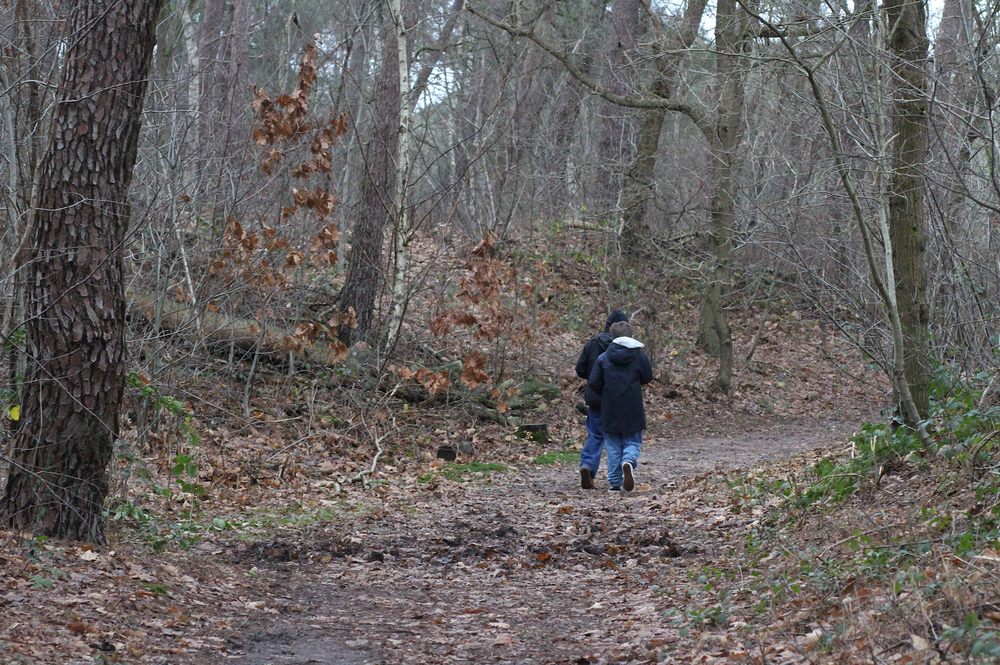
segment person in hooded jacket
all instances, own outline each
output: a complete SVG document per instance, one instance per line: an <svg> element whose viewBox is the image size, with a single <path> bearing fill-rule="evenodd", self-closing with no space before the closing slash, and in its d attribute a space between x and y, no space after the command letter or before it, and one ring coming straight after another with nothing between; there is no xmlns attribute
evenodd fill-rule
<svg viewBox="0 0 1000 665"><path fill-rule="evenodd" d="M599 470L601 458L604 447L604 433L602 427L601 404L600 395L593 394L588 383L585 398L588 409L586 423L587 439L581 451L580 467L581 485L582 489L594 489L594 481ZM588 380L600 355L606 351L613 339L609 329L615 322L628 321L627 315L621 310L614 310L608 315L604 331L591 338L585 345L578 359L575 370L580 378Z"/></svg>
<svg viewBox="0 0 1000 665"><path fill-rule="evenodd" d="M633 491L635 484L635 471L642 442L642 434L646 426L643 401L642 386L652 381L652 369L648 358L642 349L644 345L632 337L633 333L632 326L627 322L617 322L609 327L613 340L604 353L600 355L588 380L588 394L599 396L602 415L601 425L605 436L605 446L607 450L609 491Z"/></svg>

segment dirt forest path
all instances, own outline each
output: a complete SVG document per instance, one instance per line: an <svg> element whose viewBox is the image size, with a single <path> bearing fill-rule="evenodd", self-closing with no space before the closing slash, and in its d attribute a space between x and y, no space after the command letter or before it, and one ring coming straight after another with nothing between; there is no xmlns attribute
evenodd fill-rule
<svg viewBox="0 0 1000 665"><path fill-rule="evenodd" d="M698 436L691 438L646 438L633 494L610 494L603 473L597 491L581 491L575 464L526 467L508 474L492 474L489 480L438 487L426 482L382 492L356 504L350 520L249 547L233 556L269 580L271 596L261 601L268 611L229 637L226 662L245 665L325 663L562 663L655 662L665 658L673 633L662 615L671 602L664 589L677 589L726 544L728 527L734 524L723 509L704 514L673 497L682 483L695 475L747 466L841 443L852 432L849 424L804 425L785 422L739 434ZM725 485L720 485L720 501L725 501Z"/></svg>

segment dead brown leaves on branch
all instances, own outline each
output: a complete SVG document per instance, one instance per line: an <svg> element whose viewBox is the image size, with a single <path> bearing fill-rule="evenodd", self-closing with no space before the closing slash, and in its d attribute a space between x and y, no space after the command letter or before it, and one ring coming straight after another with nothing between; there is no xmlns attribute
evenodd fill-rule
<svg viewBox="0 0 1000 665"><path fill-rule="evenodd" d="M500 256L497 250L498 236L488 231L484 238L473 250L465 267L466 273L461 279L457 297L461 305L444 311L431 322L431 331L442 338L458 328L470 328L474 341L489 342L504 341L527 346L541 329L554 323L556 317L546 312L536 312L535 308L540 282L544 282L549 272L544 262L536 262L534 274L520 275L513 265Z"/></svg>
<svg viewBox="0 0 1000 665"><path fill-rule="evenodd" d="M486 371L487 359L485 355L479 352L473 351L465 356L461 378L464 384L470 389L474 389L479 385L489 381L489 376Z"/></svg>
<svg viewBox="0 0 1000 665"><path fill-rule="evenodd" d="M357 326L354 309L350 307L348 312L335 315L326 323L316 322L307 322L299 323L292 334L286 335L282 338L282 347L289 351L302 354L310 347L321 341L327 341L329 346L328 361L334 363L341 361L348 355L348 347L339 340L336 333L340 325L352 328Z"/></svg>
<svg viewBox="0 0 1000 665"><path fill-rule="evenodd" d="M210 265L209 272L214 277L223 277L229 283L240 281L255 286L262 292L274 289L284 290L288 282L287 272L309 266L320 267L335 266L338 260L336 249L339 233L335 225L328 224L312 237L307 252L291 248L289 241L274 228L262 223L262 233L247 231L237 219L231 217L222 236L222 246Z"/></svg>
<svg viewBox="0 0 1000 665"><path fill-rule="evenodd" d="M413 380L417 381L426 388L431 395L443 392L452 385L447 371L436 371L425 368L419 368L415 370L404 366L401 367L393 365L389 365L388 370L395 373L402 382Z"/></svg>
<svg viewBox="0 0 1000 665"><path fill-rule="evenodd" d="M283 347L287 350L299 353L304 353L306 348L314 344L323 336L327 335L328 331L328 327L318 322L309 322L305 323L299 323L292 334L285 336L282 340ZM346 347L344 351L346 356Z"/></svg>
<svg viewBox="0 0 1000 665"><path fill-rule="evenodd" d="M473 329L473 339L491 341L506 333L510 335L527 334L528 330L514 330L514 310L503 296L507 288L517 280L514 270L494 254L497 237L488 231L486 236L476 247L466 265L467 274L462 277L458 297L463 306L443 313L431 323L432 332L439 336L445 336L455 328L464 326Z"/></svg>
<svg viewBox="0 0 1000 665"><path fill-rule="evenodd" d="M448 369L409 368L405 366L389 365L388 370L396 375L401 382L415 380L427 389L431 396L444 391L453 385ZM470 390L490 381L489 375L485 370L487 359L484 354L473 351L466 355L462 364L462 372L459 378L464 386Z"/></svg>
<svg viewBox="0 0 1000 665"><path fill-rule="evenodd" d="M285 154L275 146L291 144L310 134L309 149L312 157L299 163L290 172L295 179L306 180L318 172L330 173L331 163L329 150L346 131L346 115L333 116L316 127L309 119L309 96L317 77L316 66L316 46L312 43L308 43L299 70L297 85L292 93L278 96L273 102L264 88L254 88L253 108L256 114L256 120L252 132L253 139L258 145L269 148L261 165L262 172L270 175L285 158Z"/></svg>
<svg viewBox="0 0 1000 665"><path fill-rule="evenodd" d="M221 245L209 268L211 276L225 279L227 286L239 282L254 287L259 298L266 299L285 290L297 279L309 279L309 271L315 273L333 268L339 260L337 249L340 233L336 224L327 222L309 240L308 248L296 247L277 227L299 231L288 224L299 211L312 211L316 221L321 223L328 219L337 206L337 198L321 187L304 184L286 192L277 192L278 197L290 195L291 201L281 208L280 222L273 227L259 219L261 232L248 230L246 221L230 218L222 235ZM276 175L282 164L296 180L307 181L315 174L331 172L331 149L346 131L346 117L342 115L317 122L310 115L310 96L317 78L316 66L317 50L315 43L308 43L305 48L294 90L272 100L264 88L255 88L253 141L263 148L260 167L267 175ZM328 335L330 325L315 321L299 323L292 334L286 335L281 345L289 351L300 353ZM333 361L344 358L346 347L340 342L334 341ZM307 157L295 163L292 155L307 150Z"/></svg>
<svg viewBox="0 0 1000 665"><path fill-rule="evenodd" d="M255 87L253 106L256 115L252 133L254 141L265 149L261 163L262 172L269 175L275 174L278 166L286 161L289 151L302 144L308 143L309 157L290 168L290 175L297 180L306 181L318 173L329 173L332 169L330 150L347 130L346 114L331 117L315 125L309 118L309 96L316 79L316 46L311 42L306 45L298 76L297 85L291 94L281 95L272 101L265 89ZM282 209L282 221L286 221L300 208L311 209L319 220L327 219L336 207L337 199L319 186L311 191L307 188L292 188L294 204Z"/></svg>
<svg viewBox="0 0 1000 665"><path fill-rule="evenodd" d="M332 328L336 329L342 326L353 330L357 328L358 324L356 317L356 313L353 307L349 307L347 311L348 312L334 313L328 321L328 325Z"/></svg>
<svg viewBox="0 0 1000 665"><path fill-rule="evenodd" d="M454 369L465 388L471 391L483 386L490 399L479 401L503 414L509 410L508 400L519 392L505 379L520 373L529 374L537 369L537 357L525 351L536 347L541 337L558 319L547 309L550 299L547 295L552 286L552 271L543 260L528 264L502 252L498 246L499 237L489 231L474 248L464 266L456 294L458 305L444 309L430 323L432 333L449 341L463 356L462 365ZM465 330L469 335L454 335Z"/></svg>

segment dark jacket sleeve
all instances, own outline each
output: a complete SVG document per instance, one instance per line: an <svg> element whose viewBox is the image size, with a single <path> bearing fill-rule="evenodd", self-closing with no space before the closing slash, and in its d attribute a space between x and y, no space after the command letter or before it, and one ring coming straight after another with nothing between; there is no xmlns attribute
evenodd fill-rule
<svg viewBox="0 0 1000 665"><path fill-rule="evenodd" d="M589 367L590 363L589 354L591 342L588 340L583 349L576 364L575 372L581 379L589 379Z"/></svg>
<svg viewBox="0 0 1000 665"><path fill-rule="evenodd" d="M649 360L645 353L642 353L639 359L640 385L645 385L651 382L653 377L652 372L651 365Z"/></svg>
<svg viewBox="0 0 1000 665"><path fill-rule="evenodd" d="M588 386L590 389L598 398L602 395L604 386L604 379L603 364L600 356L599 357L588 380ZM587 403L590 407L595 405Z"/></svg>

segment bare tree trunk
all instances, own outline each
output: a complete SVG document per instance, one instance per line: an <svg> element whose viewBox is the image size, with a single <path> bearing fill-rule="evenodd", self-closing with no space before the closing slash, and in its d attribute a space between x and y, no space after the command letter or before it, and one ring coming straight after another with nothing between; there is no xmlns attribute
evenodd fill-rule
<svg viewBox="0 0 1000 665"><path fill-rule="evenodd" d="M223 52L223 23L225 7L225 0L205 0L200 27L198 50L198 61L200 69L199 82L199 113L198 144L207 150L213 134L212 124L220 97L218 90L219 62Z"/></svg>
<svg viewBox="0 0 1000 665"><path fill-rule="evenodd" d="M895 291L903 334L906 376L918 413L926 415L929 408L929 387L930 379L928 341L929 310L926 297L927 281L925 262L924 204L929 102L926 91L926 71L928 52L924 0L887 0L883 6L887 14L888 41L895 84L892 120L892 129L895 139L892 144L892 169L889 190L889 229L892 242L896 272ZM912 427L918 425L907 416L907 424Z"/></svg>
<svg viewBox="0 0 1000 665"><path fill-rule="evenodd" d="M22 188L29 185L44 146L45 137L41 127L44 114L44 87L41 83L42 73L39 57L35 22L39 19L37 7L31 7L28 0L18 0L16 9L20 26L23 31L24 46L28 64L28 69L25 73L26 80L24 86L27 90L26 120L24 128L28 133L28 151L27 158L22 158L21 174Z"/></svg>
<svg viewBox="0 0 1000 665"><path fill-rule="evenodd" d="M943 97L945 102L956 101L961 104L968 103L970 90L974 89L974 74L972 70L970 57L975 47L972 43L971 32L973 21L973 8L970 0L944 0L941 18L934 46L934 66L938 74L939 96Z"/></svg>
<svg viewBox="0 0 1000 665"><path fill-rule="evenodd" d="M644 111L637 135L636 157L628 171L623 194L623 207L620 231L623 249L635 248L648 234L646 223L650 200L654 197L653 182L660 137L666 112L658 109ZM659 79L653 86L654 92L658 92L663 84Z"/></svg>
<svg viewBox="0 0 1000 665"><path fill-rule="evenodd" d="M861 201L852 182L850 165L845 159L839 136L815 70L802 58L786 36L777 35L783 45L797 65L806 75L832 149L835 167L845 191L850 199L855 221L862 238L870 276L881 299L890 323L893 345L892 381L901 403L907 421L916 423L915 430L923 446L932 453L937 449L926 430L909 387L904 354L904 334L895 291L892 287L895 271L893 258L895 254L888 224L884 219L880 225L882 231L885 254L885 269L887 279L883 279L875 254L874 245ZM755 14L755 18L764 25L773 28L762 16Z"/></svg>
<svg viewBox="0 0 1000 665"><path fill-rule="evenodd" d="M697 343L700 348L717 353L720 360L719 370L711 388L713 392L728 394L731 385L732 363L733 357L731 331L725 316L724 303L732 282L731 256L735 213L736 183L733 172L735 149L738 143L744 93L743 73L739 59L745 48L748 35L744 15L735 0L720 0L717 9L716 38L716 82L718 97L715 133L709 140L712 157L712 184L713 188L710 237L710 251L714 265L701 310Z"/></svg>
<svg viewBox="0 0 1000 665"><path fill-rule="evenodd" d="M400 101L399 63L397 55L397 36L395 30L387 30L381 48L381 63L374 93L372 136L364 152L364 172L348 258L345 282L339 297L339 306L343 313L353 308L358 326L353 330L342 326L339 332L341 340L348 343L369 338L382 269L384 230L389 220L396 177L396 159L398 140L397 125L399 118Z"/></svg>
<svg viewBox="0 0 1000 665"><path fill-rule="evenodd" d="M41 24L39 7L28 0L17 0L14 8L14 20L11 26L15 36L15 48L7 47L0 70L0 83L3 87L3 123L9 141L5 155L8 166L9 193L6 199L11 246L0 253L0 323L0 340L5 340L23 318L22 304L23 274L20 270L31 230L24 224L33 194L37 189L38 163L45 139L43 128L45 98L37 23ZM12 365L23 361L18 352L11 349ZM16 367L12 367L12 376L19 373ZM19 61L24 63L24 69L16 66Z"/></svg>
<svg viewBox="0 0 1000 665"><path fill-rule="evenodd" d="M402 326L407 296L407 250L410 232L406 199L407 181L409 174L409 136L411 109L410 71L407 47L406 28L402 13L401 0L388 0L397 43L397 59L400 102L399 106L395 188L393 207L395 220L394 231L394 260L395 266L392 291L392 303L386 345L386 349L393 349Z"/></svg>
<svg viewBox="0 0 1000 665"><path fill-rule="evenodd" d="M355 209L361 147L360 138L365 132L364 128L367 123L363 116L362 91L362 82L368 79L369 65L369 42L371 29L367 1L357 9L356 19L357 23L354 34L349 40L350 55L345 60L345 69L343 73L343 95L339 97L339 105L336 110L337 114L346 113L353 129L343 138L344 167L340 185L340 205L337 206L338 222L341 234L337 250L338 256L346 257L349 226L348 222ZM344 262L339 262L336 269L341 272L344 268Z"/></svg>
<svg viewBox="0 0 1000 665"><path fill-rule="evenodd" d="M43 158L41 195L36 215L33 259L28 269L29 319L27 325L28 366L20 426L14 438L10 473L0 509L6 526L55 537L100 542L104 539L101 513L107 492L106 470L118 432L120 407L125 383L124 297L121 252L130 213L126 194L136 157L141 115L154 43L159 3L154 0L93 0L74 4L66 20L66 34L70 39L53 126L55 140Z"/></svg>
<svg viewBox="0 0 1000 665"><path fill-rule="evenodd" d="M659 148L660 137L666 113L662 108L644 111L638 131L635 160L627 173L623 197L624 207L621 225L621 235L624 247L635 247L639 237L647 233L646 223L650 202L654 195L653 182ZM677 34L668 42L658 18L650 12L654 25L658 47L666 50L657 54L657 74L652 86L652 93L663 99L668 99L675 84L683 51L690 48L696 38L707 0L691 0L687 5Z"/></svg>
<svg viewBox="0 0 1000 665"><path fill-rule="evenodd" d="M633 130L632 124L636 117L636 111L611 103L604 103L602 110L602 122L598 154L595 192L597 196L596 209L600 214L609 216L617 225L621 217L621 201L623 193L623 178L624 166L633 160L632 136ZM608 70L606 76L606 87L614 92L622 93L634 88L636 76L636 48L640 31L639 14L641 5L639 0L613 0L611 7L611 32L608 45Z"/></svg>
<svg viewBox="0 0 1000 665"><path fill-rule="evenodd" d="M419 97L427 85L433 70L450 40L452 32L464 5L464 0L454 0L451 15L442 29L437 45L419 73L414 88L410 90L409 46L406 36L406 28L400 0L389 0L390 9L397 36L397 59L399 71L399 87L400 101L394 206L394 272L391 298L392 302L386 342L386 348L391 350L397 341L403 322L408 296L408 248L412 232L407 201L407 192L410 167L410 120Z"/></svg>

